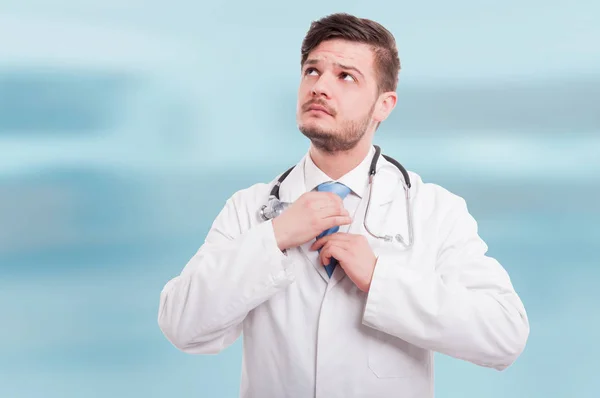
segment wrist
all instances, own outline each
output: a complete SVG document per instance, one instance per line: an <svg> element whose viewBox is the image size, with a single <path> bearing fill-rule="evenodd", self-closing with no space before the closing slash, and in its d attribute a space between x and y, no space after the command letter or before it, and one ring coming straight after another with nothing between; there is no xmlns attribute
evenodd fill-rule
<svg viewBox="0 0 600 398"><path fill-rule="evenodd" d="M272 222L276 244L280 251L285 252L289 247L289 245L287 241L286 236L284 231L282 231L278 218L274 218Z"/></svg>

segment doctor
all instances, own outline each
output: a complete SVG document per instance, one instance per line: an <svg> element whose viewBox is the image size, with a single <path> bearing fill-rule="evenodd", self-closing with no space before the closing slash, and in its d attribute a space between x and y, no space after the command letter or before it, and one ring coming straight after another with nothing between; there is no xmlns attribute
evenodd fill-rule
<svg viewBox="0 0 600 398"><path fill-rule="evenodd" d="M411 171L409 210L406 206L403 174L388 159L378 155L373 185L369 185L369 169L376 151L372 143L375 131L395 107L397 78L400 67L394 36L376 22L338 13L313 22L302 44L301 80L298 93L297 120L301 132L310 140L310 148L280 185L280 200L290 204L279 216L265 221L258 215L278 178L234 192L216 218L204 242L179 275L167 283L161 291L157 322L167 339L180 350L192 354L217 354L243 336L242 397L269 398L433 397L434 351L500 371L511 365L523 351L530 331L526 311L502 265L486 254L486 246L463 199L434 184L424 182ZM389 241L375 237L384 235L403 237Z"/></svg>

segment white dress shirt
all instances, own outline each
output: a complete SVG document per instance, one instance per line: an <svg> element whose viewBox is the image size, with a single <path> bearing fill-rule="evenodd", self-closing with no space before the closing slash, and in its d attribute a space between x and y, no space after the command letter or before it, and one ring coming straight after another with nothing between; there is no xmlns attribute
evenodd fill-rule
<svg viewBox="0 0 600 398"><path fill-rule="evenodd" d="M305 184L307 191L316 191L318 185L327 182L338 182L343 184L352 190L343 200L344 207L348 210L350 216L354 219L360 202L367 192L368 188L368 175L371 161L376 150L372 147L360 164L337 180L332 179L316 166L309 154L305 157L304 174ZM348 232L350 225L341 225L339 231L342 232Z"/></svg>

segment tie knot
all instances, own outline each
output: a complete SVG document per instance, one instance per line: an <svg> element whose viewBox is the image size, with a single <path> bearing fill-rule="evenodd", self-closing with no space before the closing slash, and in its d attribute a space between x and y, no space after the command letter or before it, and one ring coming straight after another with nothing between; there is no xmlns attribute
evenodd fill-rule
<svg viewBox="0 0 600 398"><path fill-rule="evenodd" d="M319 191L323 191L332 192L336 194L342 198L343 199L349 194L350 190L350 188L341 183L337 182L328 182L318 185L317 190Z"/></svg>

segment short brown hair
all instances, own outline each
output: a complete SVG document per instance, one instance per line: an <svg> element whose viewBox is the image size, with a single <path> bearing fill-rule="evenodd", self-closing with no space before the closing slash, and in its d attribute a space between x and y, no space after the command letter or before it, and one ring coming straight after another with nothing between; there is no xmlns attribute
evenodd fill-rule
<svg viewBox="0 0 600 398"><path fill-rule="evenodd" d="M371 46L374 53L374 58L379 92L395 91L397 87L400 62L394 36L382 25L369 19L361 18L345 13L335 13L313 22L302 43L301 52L301 66L302 68L310 52L322 42L331 39L340 39L367 44Z"/></svg>

